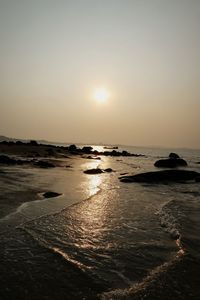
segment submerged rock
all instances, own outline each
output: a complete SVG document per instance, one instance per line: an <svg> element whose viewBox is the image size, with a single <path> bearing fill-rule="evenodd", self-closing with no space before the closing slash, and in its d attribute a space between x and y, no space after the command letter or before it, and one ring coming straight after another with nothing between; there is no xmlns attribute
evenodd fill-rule
<svg viewBox="0 0 200 300"><path fill-rule="evenodd" d="M170 158L168 159L161 159L155 162L154 165L155 167L166 168L174 168L182 166L182 167L187 166L187 162L183 159L179 158Z"/></svg>
<svg viewBox="0 0 200 300"><path fill-rule="evenodd" d="M62 194L54 192L48 191L50 192L45 192L43 195L44 198L49 198L56 197L62 195Z"/></svg>
<svg viewBox="0 0 200 300"><path fill-rule="evenodd" d="M94 168L96 169L89 169L84 171L85 174L100 174L104 172L99 168Z"/></svg>
<svg viewBox="0 0 200 300"><path fill-rule="evenodd" d="M200 177L200 173L194 171L182 170L162 170L164 171L159 171L142 173L131 176L124 176L119 178L121 182L135 182L154 183L159 183L178 182L182 182L190 180L195 180L197 181Z"/></svg>
<svg viewBox="0 0 200 300"><path fill-rule="evenodd" d="M104 169L104 171L109 173L114 171L113 170L112 168L106 168L108 169Z"/></svg>

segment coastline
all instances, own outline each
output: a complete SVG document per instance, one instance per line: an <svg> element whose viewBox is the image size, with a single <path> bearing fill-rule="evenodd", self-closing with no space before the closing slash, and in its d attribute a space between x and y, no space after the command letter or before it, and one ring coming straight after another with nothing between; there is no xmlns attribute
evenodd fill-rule
<svg viewBox="0 0 200 300"><path fill-rule="evenodd" d="M133 172L138 173L149 168L152 163L153 159L104 157L101 160L68 153L64 153L42 156L33 159L46 160L56 164L53 168L43 168L29 164L0 167L1 175L6 184L12 183L9 188L14 198L19 193L9 209L11 213L2 218L0 223L1 231L1 272L0 276L2 287L0 294L3 299L13 299L14 292L20 295L20 300L30 299L36 300L40 294L40 299L124 299L163 299L167 300L188 299L197 300L199 295L199 260L196 254L191 251L190 246L193 240L186 245L186 238L191 236L198 214L192 220L179 220L179 213L182 209L181 195L191 203L198 200L198 183L190 183L183 185L163 185L125 184L120 182L118 177L121 172ZM104 169L111 167L115 172L90 175L84 173L86 169L99 168ZM26 159L29 154L22 151L16 155L14 150L8 153L16 159ZM43 198L42 194L49 191L63 194L54 198ZM176 227L180 225L180 236L175 239ZM9 197L4 194L2 206L8 201ZM159 215L159 207L162 211L163 216ZM186 223L188 232L184 227ZM192 209L190 214L194 215Z"/></svg>

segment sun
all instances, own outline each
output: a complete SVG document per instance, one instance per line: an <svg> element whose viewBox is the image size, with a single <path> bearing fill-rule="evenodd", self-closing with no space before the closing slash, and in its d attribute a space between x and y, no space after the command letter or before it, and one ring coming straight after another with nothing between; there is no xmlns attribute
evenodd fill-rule
<svg viewBox="0 0 200 300"><path fill-rule="evenodd" d="M97 102L102 103L108 102L107 101L109 98L109 93L107 89L103 87L95 89L94 94L94 98Z"/></svg>

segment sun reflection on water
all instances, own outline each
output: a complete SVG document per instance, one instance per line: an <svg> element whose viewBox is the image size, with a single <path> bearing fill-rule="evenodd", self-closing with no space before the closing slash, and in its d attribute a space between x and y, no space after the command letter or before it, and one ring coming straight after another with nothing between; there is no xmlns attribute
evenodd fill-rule
<svg viewBox="0 0 200 300"><path fill-rule="evenodd" d="M100 184L102 183L102 179L101 175L91 175L88 179L88 189L89 197L93 196L93 195L97 194L100 189Z"/></svg>
<svg viewBox="0 0 200 300"><path fill-rule="evenodd" d="M94 195L98 193L100 189L100 186L102 182L102 174L93 174L91 175L85 175L88 177L86 177L87 179L85 183L84 182L86 193L87 191L88 198L89 198ZM86 163L82 165L82 169L86 170L89 169L95 169L99 167L100 163L94 160Z"/></svg>

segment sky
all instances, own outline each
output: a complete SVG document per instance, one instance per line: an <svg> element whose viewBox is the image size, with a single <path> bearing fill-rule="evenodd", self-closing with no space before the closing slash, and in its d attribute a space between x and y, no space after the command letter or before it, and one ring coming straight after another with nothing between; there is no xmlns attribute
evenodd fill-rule
<svg viewBox="0 0 200 300"><path fill-rule="evenodd" d="M45 139L50 141L119 144L142 146L154 146L200 148L200 14L200 0L194 0L4 0L0 0L0 135L19 138ZM94 95L96 89L103 87L109 95L108 100L100 104Z"/></svg>

